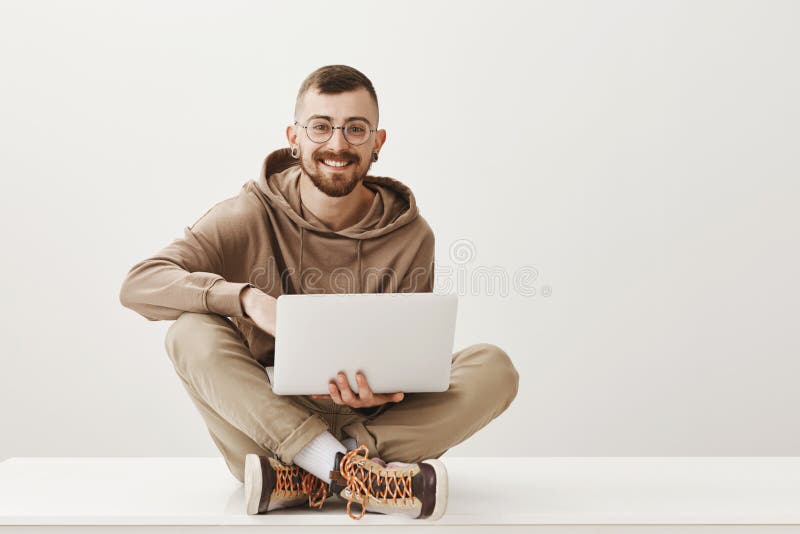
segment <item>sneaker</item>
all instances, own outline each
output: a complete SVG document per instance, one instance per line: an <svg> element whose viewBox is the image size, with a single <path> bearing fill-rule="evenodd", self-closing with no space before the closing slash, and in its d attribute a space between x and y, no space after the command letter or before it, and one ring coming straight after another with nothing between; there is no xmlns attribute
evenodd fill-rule
<svg viewBox="0 0 800 534"><path fill-rule="evenodd" d="M368 448L363 445L346 453L337 453L334 468L331 472L330 492L338 495L347 501L347 515L353 519L360 520L367 511L385 514L397 514L419 519L438 520L445 512L448 494L448 481L447 472L443 462L437 459L430 459L417 463L392 462L387 464L379 458L368 458ZM356 516L350 511L353 501L361 505L361 512Z"/></svg>
<svg viewBox="0 0 800 534"><path fill-rule="evenodd" d="M254 454L247 454L245 460L244 479L246 510L249 515L263 514L278 509L302 505L308 502L309 506L321 508L328 495L328 484L296 465L289 466L282 463L278 459Z"/></svg>

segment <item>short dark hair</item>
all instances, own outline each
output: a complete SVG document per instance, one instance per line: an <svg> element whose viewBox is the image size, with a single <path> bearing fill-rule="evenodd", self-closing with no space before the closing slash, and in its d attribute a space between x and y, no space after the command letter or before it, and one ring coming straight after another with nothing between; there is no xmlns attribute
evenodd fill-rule
<svg viewBox="0 0 800 534"><path fill-rule="evenodd" d="M303 96L309 89L313 89L322 94L336 94L357 89L361 87L366 88L378 109L377 95L371 81L361 71L346 65L328 65L319 68L306 77L298 92L295 107L295 118L298 119L297 114Z"/></svg>

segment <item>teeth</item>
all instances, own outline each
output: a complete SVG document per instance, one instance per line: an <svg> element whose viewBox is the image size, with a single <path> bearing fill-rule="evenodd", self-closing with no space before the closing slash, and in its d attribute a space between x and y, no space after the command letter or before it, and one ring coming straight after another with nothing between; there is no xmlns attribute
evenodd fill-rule
<svg viewBox="0 0 800 534"><path fill-rule="evenodd" d="M325 165L340 167L346 166L350 162L344 161L324 160Z"/></svg>

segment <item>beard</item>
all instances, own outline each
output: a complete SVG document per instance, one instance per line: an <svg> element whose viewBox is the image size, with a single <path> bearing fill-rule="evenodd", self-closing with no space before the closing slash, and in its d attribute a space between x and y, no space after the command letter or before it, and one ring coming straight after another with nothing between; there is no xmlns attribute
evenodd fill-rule
<svg viewBox="0 0 800 534"><path fill-rule="evenodd" d="M330 197L341 197L351 193L367 174L371 166L370 159L366 167L362 169L359 156L351 152L344 152L337 154L329 152L322 152L315 154L310 154L307 161L302 150L299 155L299 163L302 170L319 190ZM321 161L328 158L346 159L353 161L346 170L338 171L329 168Z"/></svg>

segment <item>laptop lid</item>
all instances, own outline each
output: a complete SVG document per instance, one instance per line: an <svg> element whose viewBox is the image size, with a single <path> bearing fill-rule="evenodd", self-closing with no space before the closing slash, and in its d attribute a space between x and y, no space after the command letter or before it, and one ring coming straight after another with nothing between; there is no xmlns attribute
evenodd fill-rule
<svg viewBox="0 0 800 534"><path fill-rule="evenodd" d="M346 373L352 391L359 392L354 373L361 369L374 393L446 391L449 383L457 310L457 295L428 293L371 293L367 294L322 294L282 295L277 298L274 368L269 376L274 393L284 395L329 394L327 384L340 371Z"/></svg>

